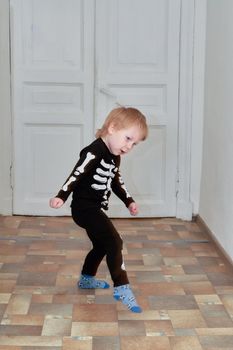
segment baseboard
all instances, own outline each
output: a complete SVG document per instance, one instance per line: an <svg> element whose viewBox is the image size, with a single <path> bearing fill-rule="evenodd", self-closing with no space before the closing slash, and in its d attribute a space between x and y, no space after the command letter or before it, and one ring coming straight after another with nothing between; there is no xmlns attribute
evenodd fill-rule
<svg viewBox="0 0 233 350"><path fill-rule="evenodd" d="M233 267L233 261L232 259L222 246L221 244L213 233L205 222L200 216L201 215L197 215L194 219L197 224L202 230L206 232L210 239L217 247L218 251L225 260Z"/></svg>

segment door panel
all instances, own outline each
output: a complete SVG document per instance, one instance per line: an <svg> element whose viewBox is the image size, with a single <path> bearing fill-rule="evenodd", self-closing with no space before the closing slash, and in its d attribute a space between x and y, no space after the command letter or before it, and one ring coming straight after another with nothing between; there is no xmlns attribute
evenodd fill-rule
<svg viewBox="0 0 233 350"><path fill-rule="evenodd" d="M13 210L15 214L62 215L70 213L68 202L65 207L56 212L48 207L48 199L57 192L78 158L80 149L93 139L93 123L94 45L93 30L94 22L94 1L74 0L11 0L11 7L13 20L12 33L13 62L14 124L15 155L14 168L14 206Z"/></svg>
<svg viewBox="0 0 233 350"><path fill-rule="evenodd" d="M110 110L120 105L133 106L139 109L146 115L150 129L148 140L138 146L132 153L122 160L122 173L127 186L134 198L140 203L140 216L174 216L176 211L177 143L178 109L179 38L180 24L180 0L148 0L144 1L136 0L100 0L97 8L96 49L97 65L96 86L96 127L100 126ZM117 200L113 198L110 214L116 216L126 216L127 212Z"/></svg>

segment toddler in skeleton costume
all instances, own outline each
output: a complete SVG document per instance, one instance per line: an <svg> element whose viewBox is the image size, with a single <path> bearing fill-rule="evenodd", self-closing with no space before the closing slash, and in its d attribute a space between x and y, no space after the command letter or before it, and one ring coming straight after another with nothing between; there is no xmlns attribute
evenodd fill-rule
<svg viewBox="0 0 233 350"><path fill-rule="evenodd" d="M55 198L50 199L50 206L53 208L60 208L67 199L71 192L73 193L71 208L73 220L80 226L86 230L87 234L93 245L92 249L86 256L78 286L83 289L92 288L110 288L106 281L96 280L95 276L99 265L105 256L107 264L114 286L114 298L123 302L132 312L140 312L142 311L136 300L130 287L122 256L122 240L111 221L103 211L108 209L108 200L112 190L124 203L128 209L131 215L137 215L138 211L138 207L128 192L121 177L119 169L121 155L127 154L131 149L141 141L146 139L148 131L145 117L141 112L134 108L119 107L111 111L101 129L96 132L96 140L82 150L78 161L70 175Z"/></svg>

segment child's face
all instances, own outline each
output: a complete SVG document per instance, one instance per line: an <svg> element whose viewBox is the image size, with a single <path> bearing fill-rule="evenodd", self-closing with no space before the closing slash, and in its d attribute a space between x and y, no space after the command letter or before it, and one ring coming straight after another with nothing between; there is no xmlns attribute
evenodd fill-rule
<svg viewBox="0 0 233 350"><path fill-rule="evenodd" d="M128 153L133 147L139 143L142 139L141 131L138 126L134 125L129 127L118 130L113 126L115 125L110 125L109 130L108 128L108 133L104 139L106 143L107 146L112 154L117 155L123 155Z"/></svg>

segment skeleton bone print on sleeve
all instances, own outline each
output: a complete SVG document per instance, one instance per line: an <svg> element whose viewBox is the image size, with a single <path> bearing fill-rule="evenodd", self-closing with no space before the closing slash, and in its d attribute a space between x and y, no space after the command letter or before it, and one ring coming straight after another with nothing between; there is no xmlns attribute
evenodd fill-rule
<svg viewBox="0 0 233 350"><path fill-rule="evenodd" d="M75 169L74 174L76 176L70 176L70 177L66 183L62 186L63 191L67 191L69 186L72 182L76 181L79 175L85 172L85 168L90 161L95 158L95 155L90 152L89 151L86 155L86 157L81 165L80 165Z"/></svg>
<svg viewBox="0 0 233 350"><path fill-rule="evenodd" d="M132 197L131 196L128 191L125 185L121 176L120 171L119 174L119 181L122 188L125 192L126 196L126 198Z"/></svg>

